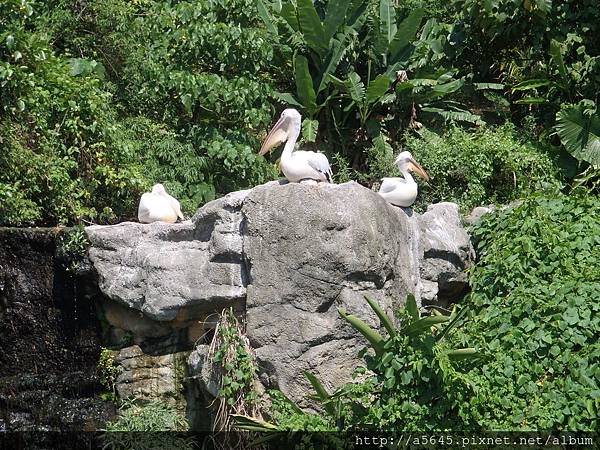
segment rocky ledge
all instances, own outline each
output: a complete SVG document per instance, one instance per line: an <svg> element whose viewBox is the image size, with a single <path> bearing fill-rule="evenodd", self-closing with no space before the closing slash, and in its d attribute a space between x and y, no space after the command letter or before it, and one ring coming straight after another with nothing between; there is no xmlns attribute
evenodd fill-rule
<svg viewBox="0 0 600 450"><path fill-rule="evenodd" d="M310 389L302 374L303 370L311 370L330 388L348 380L359 361L358 352L365 344L356 333L340 319L337 310L340 306L374 325L378 323L364 299L365 294L372 295L388 312L404 303L407 293L414 293L421 304L456 302L468 289L464 269L469 265L472 254L469 237L462 226L457 205L449 203L432 204L423 215L389 205L376 193L355 183L317 186L272 182L248 190L231 193L200 208L191 221L178 224L155 224L124 223L112 226L93 226L86 229L92 245L89 255L98 275L98 284L104 296L105 316L118 333L129 333L136 345L156 355L191 349L189 377L201 379L200 387L209 385L197 361L203 361L207 343L202 339L214 325L216 315L224 308L232 306L245 321L248 337L257 357L261 381L266 388L278 388L294 399L301 400Z"/></svg>

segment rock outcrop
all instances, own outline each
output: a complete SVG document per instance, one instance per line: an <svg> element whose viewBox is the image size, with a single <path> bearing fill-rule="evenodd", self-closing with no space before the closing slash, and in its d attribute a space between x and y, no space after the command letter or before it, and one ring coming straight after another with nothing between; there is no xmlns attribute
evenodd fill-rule
<svg viewBox="0 0 600 450"><path fill-rule="evenodd" d="M178 351L200 347L190 357L190 376L203 380L205 390L214 392L214 383L202 374L206 339L214 325L215 314L226 307L233 307L245 322L248 337L257 357L261 382L267 387L280 389L296 400L301 400L310 389L302 374L304 370L313 371L330 388L347 381L359 361L358 352L365 342L338 317L339 306L377 326L377 320L364 300L364 294L371 295L389 312L403 304L408 292L425 302L449 301L466 287L463 270L468 264L471 250L455 204L432 205L423 216L388 204L377 194L355 183L316 186L272 182L246 191L236 192L202 206L190 222L169 225L160 223L145 225L135 223L87 227L87 233L91 242L90 257L98 273L99 285L112 309L106 316L115 328L132 332L136 343L164 338L176 331L180 337Z"/></svg>

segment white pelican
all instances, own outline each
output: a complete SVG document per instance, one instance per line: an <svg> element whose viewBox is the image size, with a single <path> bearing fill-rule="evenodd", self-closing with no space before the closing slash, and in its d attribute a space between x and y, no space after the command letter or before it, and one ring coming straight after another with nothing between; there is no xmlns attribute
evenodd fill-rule
<svg viewBox="0 0 600 450"><path fill-rule="evenodd" d="M291 182L299 182L315 180L311 182L332 182L332 174L329 162L324 154L311 151L293 151L301 129L301 115L296 109L285 109L282 113L279 120L270 131L261 148L259 154L263 155L269 151L274 147L286 141L280 162L280 167L287 180Z"/></svg>
<svg viewBox="0 0 600 450"><path fill-rule="evenodd" d="M180 203L173 197L168 194L162 184L156 184L150 193L144 193L140 200L138 211L138 218L141 223L150 223L160 221L171 223L175 223L178 217L182 220L185 220L181 212Z"/></svg>
<svg viewBox="0 0 600 450"><path fill-rule="evenodd" d="M395 178L383 178L382 183L378 192L385 200L394 205L404 207L408 207L413 204L417 196L417 184L413 179L410 173L411 170L414 171L426 180L429 180L429 176L421 166L416 162L408 151L404 151L399 154L395 162L405 178L393 177Z"/></svg>

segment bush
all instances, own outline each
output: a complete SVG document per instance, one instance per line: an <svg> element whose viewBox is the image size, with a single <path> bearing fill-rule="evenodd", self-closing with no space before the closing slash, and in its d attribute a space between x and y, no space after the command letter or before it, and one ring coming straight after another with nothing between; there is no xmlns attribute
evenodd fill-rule
<svg viewBox="0 0 600 450"><path fill-rule="evenodd" d="M188 423L184 416L174 408L157 400L152 401L143 405L136 404L134 400L124 401L119 410L119 417L114 421L106 424L105 432L102 436L103 444L102 448L114 450L120 449L153 450L186 450L195 448L193 438L181 436L175 433L156 433L160 432L179 432L188 430Z"/></svg>
<svg viewBox="0 0 600 450"><path fill-rule="evenodd" d="M520 135L512 125L506 124L497 128L484 127L472 132L456 127L449 129L446 134L440 135L428 130L421 131L421 137L407 136L406 147L432 178L431 183L419 182L419 194L415 207L423 209L429 204L442 201L450 201L458 203L463 211L467 211L476 206L497 203L504 204L541 189L555 190L560 187L560 174L548 155L549 149Z"/></svg>
<svg viewBox="0 0 600 450"><path fill-rule="evenodd" d="M460 414L466 422L488 430L597 430L600 423L600 342L600 305L598 301L600 282L600 201L592 197L564 197L554 198L537 197L525 201L517 207L484 217L474 230L480 260L471 273L472 293L466 302L472 319L464 326L464 335L481 346L488 355L488 360L471 370L467 376L476 394L460 405Z"/></svg>
<svg viewBox="0 0 600 450"><path fill-rule="evenodd" d="M112 94L104 82L103 66L94 61L81 59L70 59L55 54L47 36L34 30L36 15L31 3L25 2L21 5L9 2L14 9L0 36L0 81L3 91L0 115L0 140L3 150L0 154L0 199L1 209L0 224L19 225L34 222L38 224L67 224L83 219L95 219L105 210L126 218L139 197L142 184L135 158L116 138L116 113L111 104Z"/></svg>

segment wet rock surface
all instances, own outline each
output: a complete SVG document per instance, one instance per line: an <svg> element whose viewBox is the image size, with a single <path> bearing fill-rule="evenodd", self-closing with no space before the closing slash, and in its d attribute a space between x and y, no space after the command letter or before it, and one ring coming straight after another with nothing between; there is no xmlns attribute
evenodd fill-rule
<svg viewBox="0 0 600 450"><path fill-rule="evenodd" d="M87 295L92 279L72 277L56 256L58 229L0 229L0 339L2 346L0 353L0 429L11 431L36 429L57 430L94 430L115 414L113 405L100 400L99 395L103 389L96 373L102 335L94 300Z"/></svg>

